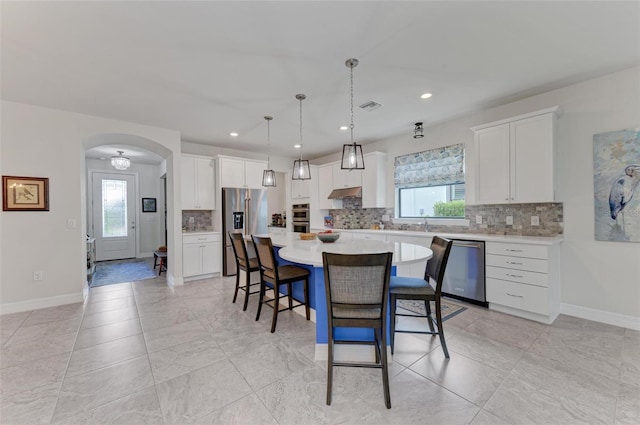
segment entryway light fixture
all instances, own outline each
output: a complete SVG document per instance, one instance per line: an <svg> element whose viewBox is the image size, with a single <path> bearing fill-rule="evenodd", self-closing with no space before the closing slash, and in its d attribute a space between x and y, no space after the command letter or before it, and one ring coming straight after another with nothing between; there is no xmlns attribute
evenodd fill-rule
<svg viewBox="0 0 640 425"><path fill-rule="evenodd" d="M413 138L416 139L422 138L424 137L423 132L423 126L422 128L423 123L421 122L417 122L416 124L415 122L414 134Z"/></svg>
<svg viewBox="0 0 640 425"><path fill-rule="evenodd" d="M129 158L123 156L124 151L117 151L119 155L111 157L111 164L115 169L120 170L127 170L129 167L131 162Z"/></svg>
<svg viewBox="0 0 640 425"><path fill-rule="evenodd" d="M302 160L302 100L306 99L306 95L302 94L298 94L294 97L301 103L299 108L300 112L300 154L299 159L294 161L292 177L293 180L306 180L311 179L310 173L310 169L309 160Z"/></svg>
<svg viewBox="0 0 640 425"><path fill-rule="evenodd" d="M353 68L357 66L359 62L357 59L351 58L346 61L345 64L350 70L350 99L351 115L350 134L351 144L344 144L341 165L341 169L354 170L360 169L361 170L365 168L362 149L361 145L355 143L354 139L353 98Z"/></svg>
<svg viewBox="0 0 640 425"><path fill-rule="evenodd" d="M262 186L267 187L276 187L276 178L275 171L270 168L270 121L274 118L270 116L265 116L264 118L267 122L267 130L268 152L267 165L267 169L263 171Z"/></svg>

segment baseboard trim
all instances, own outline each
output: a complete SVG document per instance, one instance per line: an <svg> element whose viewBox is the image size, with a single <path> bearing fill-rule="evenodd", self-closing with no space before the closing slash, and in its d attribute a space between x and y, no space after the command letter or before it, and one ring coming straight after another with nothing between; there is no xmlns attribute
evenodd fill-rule
<svg viewBox="0 0 640 425"><path fill-rule="evenodd" d="M609 312L582 306L565 303L560 303L560 310L562 314L590 320L612 325L640 331L640 317Z"/></svg>
<svg viewBox="0 0 640 425"><path fill-rule="evenodd" d="M84 301L84 296L82 291L76 293L36 299L18 302L1 304L0 307L0 314L8 314L45 308L54 307L67 304L82 302Z"/></svg>

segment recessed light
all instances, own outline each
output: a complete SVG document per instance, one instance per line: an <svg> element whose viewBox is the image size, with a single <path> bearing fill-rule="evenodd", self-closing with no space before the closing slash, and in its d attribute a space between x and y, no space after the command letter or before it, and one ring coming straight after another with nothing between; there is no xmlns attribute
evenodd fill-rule
<svg viewBox="0 0 640 425"><path fill-rule="evenodd" d="M301 144L296 144L295 143L294 148L298 149L301 148Z"/></svg>
<svg viewBox="0 0 640 425"><path fill-rule="evenodd" d="M232 132L228 134L232 137L238 137L239 134L235 132Z"/></svg>
<svg viewBox="0 0 640 425"><path fill-rule="evenodd" d="M432 95L431 93L425 93L421 95L421 99L427 99L433 96Z"/></svg>
<svg viewBox="0 0 640 425"><path fill-rule="evenodd" d="M345 131L348 130L349 127L347 126L341 126L340 129L341 131Z"/></svg>

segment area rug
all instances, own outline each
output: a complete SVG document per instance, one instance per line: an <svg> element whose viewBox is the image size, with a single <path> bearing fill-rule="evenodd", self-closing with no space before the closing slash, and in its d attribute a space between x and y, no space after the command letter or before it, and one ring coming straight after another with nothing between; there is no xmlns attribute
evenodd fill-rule
<svg viewBox="0 0 640 425"><path fill-rule="evenodd" d="M467 310L467 308L447 301L442 300L441 303L442 314L443 322ZM423 315L427 313L423 301L415 300L398 300L397 306L414 313ZM432 312L435 307L432 303Z"/></svg>
<svg viewBox="0 0 640 425"><path fill-rule="evenodd" d="M117 261L96 262L96 270L92 278L91 287L101 286L105 285L150 279L157 277L157 270L153 270L153 260L135 259L137 260Z"/></svg>

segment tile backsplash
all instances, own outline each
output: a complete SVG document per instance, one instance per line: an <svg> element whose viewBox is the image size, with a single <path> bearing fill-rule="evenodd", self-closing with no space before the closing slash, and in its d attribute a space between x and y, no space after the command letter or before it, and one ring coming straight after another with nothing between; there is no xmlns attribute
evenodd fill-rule
<svg viewBox="0 0 640 425"><path fill-rule="evenodd" d="M553 237L563 234L563 203L532 203L530 204L469 205L465 209L465 218L470 221L468 226L442 226L434 224L429 224L429 231L448 233L469 233ZM383 215L394 216L394 208L361 208L361 198L356 198L343 199L343 209L331 209L329 213L333 216L335 229L369 229L375 225L384 224L385 229L424 231L424 224L400 224L382 220ZM531 216L539 216L539 225L531 226ZM506 216L513 216L513 224L506 225ZM476 216L482 216L482 224L476 224Z"/></svg>
<svg viewBox="0 0 640 425"><path fill-rule="evenodd" d="M183 231L191 232L196 231L201 231L212 230L213 221L212 216L213 211L209 210L182 210L182 225Z"/></svg>

